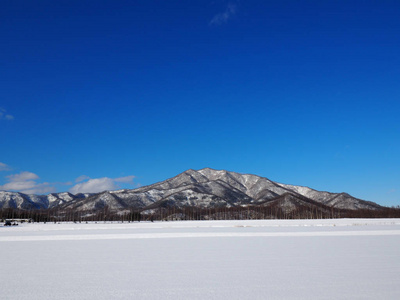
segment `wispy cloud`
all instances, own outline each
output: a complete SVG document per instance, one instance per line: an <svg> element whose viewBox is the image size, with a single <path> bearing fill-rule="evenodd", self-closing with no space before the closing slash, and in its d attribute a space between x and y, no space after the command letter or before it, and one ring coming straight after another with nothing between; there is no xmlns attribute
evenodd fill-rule
<svg viewBox="0 0 400 300"><path fill-rule="evenodd" d="M114 178L109 178L107 177L91 179L85 175L81 175L76 180L77 184L68 190L73 194L84 193L93 193L100 192L108 190L114 190L120 188L119 183L124 183L133 184L133 179L136 177L132 175L124 177Z"/></svg>
<svg viewBox="0 0 400 300"><path fill-rule="evenodd" d="M13 120L14 118L14 116L6 113L6 110L2 108L0 108L0 120Z"/></svg>
<svg viewBox="0 0 400 300"><path fill-rule="evenodd" d="M136 177L132 175L130 176L123 177L117 178L115 178L114 181L124 183L133 183L133 179Z"/></svg>
<svg viewBox="0 0 400 300"><path fill-rule="evenodd" d="M216 14L211 20L209 23L209 25L221 25L227 23L229 19L230 19L236 14L237 10L237 5L235 4L229 3L231 4L228 4L224 12Z"/></svg>
<svg viewBox="0 0 400 300"><path fill-rule="evenodd" d="M133 175L115 178L110 178L106 177L93 179L86 175L82 175L75 179L75 186L73 182L40 182L40 177L36 174L28 171L24 171L19 173L5 176L7 182L0 186L0 190L13 191L21 192L27 194L46 194L56 192L56 186L62 185L67 186L74 185L68 189L72 194L83 193L92 193L101 192L107 190L115 190L121 188L121 185L134 185L133 181L135 177ZM0 170L10 170L9 166L3 163L0 163Z"/></svg>
<svg viewBox="0 0 400 300"><path fill-rule="evenodd" d="M19 182L23 181L34 180L39 179L39 176L31 172L25 171L24 171L17 174L16 174L5 176L12 182Z"/></svg>
<svg viewBox="0 0 400 300"><path fill-rule="evenodd" d="M56 188L50 183L45 182L43 183L35 185L32 189L29 189L22 191L27 194L47 194L56 192Z"/></svg>
<svg viewBox="0 0 400 300"><path fill-rule="evenodd" d="M118 186L113 179L105 177L104 178L90 179L89 180L85 182L79 183L74 186L68 191L72 193L72 194L85 193L90 193L101 192L107 190L114 190L118 188Z"/></svg>
<svg viewBox="0 0 400 300"><path fill-rule="evenodd" d="M12 169L7 165L7 164L0 162L0 171L8 171Z"/></svg>
<svg viewBox="0 0 400 300"><path fill-rule="evenodd" d="M46 182L42 183L38 183L39 176L34 173L25 171L19 173L6 176L8 182L1 186L0 187L1 190L6 190L17 191L28 194L44 194L48 193L55 192L55 187L51 184Z"/></svg>
<svg viewBox="0 0 400 300"><path fill-rule="evenodd" d="M90 179L90 177L85 175L83 175L79 176L79 177L75 179L75 182L81 182L85 180Z"/></svg>

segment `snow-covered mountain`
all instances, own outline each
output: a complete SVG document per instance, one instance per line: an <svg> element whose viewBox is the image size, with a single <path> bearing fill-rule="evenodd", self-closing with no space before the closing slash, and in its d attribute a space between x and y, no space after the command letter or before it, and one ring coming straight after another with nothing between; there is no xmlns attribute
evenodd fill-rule
<svg viewBox="0 0 400 300"><path fill-rule="evenodd" d="M46 209L58 207L71 201L74 200L82 199L89 196L91 194L80 194L74 195L70 193L66 192L58 193L53 193L46 195L41 195L27 194L16 192L0 191L0 208L15 208L28 210L35 209Z"/></svg>
<svg viewBox="0 0 400 300"><path fill-rule="evenodd" d="M42 209L55 208L62 210L70 209L76 211L94 211L106 208L112 211L120 211L132 209L145 210L161 207L173 207L182 208L188 206L194 206L202 208L233 207L244 207L250 205L259 205L263 206L278 205L287 210L294 209L299 206L305 206L310 207L314 205L354 210L359 209L381 209L379 205L375 203L358 199L346 193L333 193L321 191L317 191L307 187L297 186L278 183L259 176L206 168L199 170L188 170L170 179L147 186L131 190L127 189L90 194L53 193L48 195L28 195L21 193L8 192L0 191L0 208Z"/></svg>

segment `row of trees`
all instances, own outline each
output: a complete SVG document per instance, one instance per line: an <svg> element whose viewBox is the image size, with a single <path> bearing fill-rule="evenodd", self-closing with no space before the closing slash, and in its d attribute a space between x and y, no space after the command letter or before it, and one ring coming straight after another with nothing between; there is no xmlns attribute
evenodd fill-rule
<svg viewBox="0 0 400 300"><path fill-rule="evenodd" d="M40 210L24 210L8 208L6 209L0 209L0 219L31 219L36 222L56 222L67 221L71 222L94 221L119 221L126 222L162 220L162 221L183 220L234 220L257 219L316 219L339 218L400 218L400 208L385 208L378 210L346 210L329 207L323 205L317 206L300 206L291 210L284 209L278 205L272 205L268 206L228 207L213 208L187 207L182 208L172 207L159 207L151 210L141 211L131 209L120 212L111 211L106 205L102 210L87 212L68 210L60 211L56 209Z"/></svg>
<svg viewBox="0 0 400 300"><path fill-rule="evenodd" d="M289 211L276 205L270 206L260 206L209 208L187 207L181 209L175 208L159 208L152 211L151 215L154 220L235 220L258 219L323 219L346 218L400 218L400 208L386 208L379 210L346 210L323 206L301 206Z"/></svg>

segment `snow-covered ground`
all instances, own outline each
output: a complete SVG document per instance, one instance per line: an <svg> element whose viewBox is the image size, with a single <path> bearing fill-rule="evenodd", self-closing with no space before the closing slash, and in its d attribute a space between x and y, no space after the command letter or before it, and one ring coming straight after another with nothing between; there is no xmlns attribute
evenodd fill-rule
<svg viewBox="0 0 400 300"><path fill-rule="evenodd" d="M214 299L400 299L400 219L338 219L332 220L268 220L246 221L196 221L140 223L106 223L24 224L14 227L0 227L0 299Z"/></svg>

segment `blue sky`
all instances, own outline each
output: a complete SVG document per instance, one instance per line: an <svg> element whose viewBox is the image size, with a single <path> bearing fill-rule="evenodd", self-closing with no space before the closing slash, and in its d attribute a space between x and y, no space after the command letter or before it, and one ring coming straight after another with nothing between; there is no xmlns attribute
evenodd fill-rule
<svg viewBox="0 0 400 300"><path fill-rule="evenodd" d="M14 1L2 1L0 13L1 62L0 81L0 189L40 193L59 191L94 191L103 189L132 188L161 181L186 170L208 167L258 175L283 183L308 186L314 189L349 193L356 197L386 205L400 205L400 17L400 1L91 1Z"/></svg>

